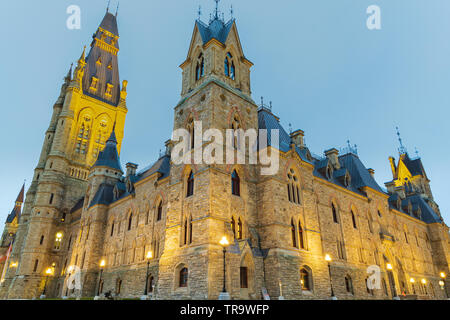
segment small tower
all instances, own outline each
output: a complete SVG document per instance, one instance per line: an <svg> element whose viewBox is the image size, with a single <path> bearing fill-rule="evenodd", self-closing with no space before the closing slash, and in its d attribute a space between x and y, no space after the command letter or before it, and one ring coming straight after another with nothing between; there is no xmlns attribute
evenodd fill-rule
<svg viewBox="0 0 450 320"><path fill-rule="evenodd" d="M12 241L13 243L16 234L21 214L22 205L24 201L24 195L25 183L21 189L16 199L14 208L8 216L5 223L5 227L3 233L0 244L0 247L5 247L9 246Z"/></svg>

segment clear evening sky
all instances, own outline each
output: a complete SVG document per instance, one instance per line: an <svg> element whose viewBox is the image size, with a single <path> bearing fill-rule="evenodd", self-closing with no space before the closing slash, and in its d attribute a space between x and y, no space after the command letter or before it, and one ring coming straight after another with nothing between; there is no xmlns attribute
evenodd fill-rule
<svg viewBox="0 0 450 320"><path fill-rule="evenodd" d="M307 147L318 154L331 147L344 147L348 139L358 146L359 156L367 167L375 168L377 181L382 186L392 178L388 161L390 155L398 158L398 142L394 127L399 126L405 146L413 157L417 146L431 184L432 190L446 221L450 223L450 199L448 190L450 149L447 142L450 136L448 123L450 100L450 0L278 0L222 0L220 6L227 20L230 15L229 9L232 4L246 58L254 63L251 82L254 99L258 104L262 95L266 101L273 101L273 112L279 116L285 128L291 123L293 128L305 130ZM2 140L1 156L0 217L2 224L10 210L25 178L29 187L52 112L52 107L58 96L63 79L71 63L78 59L84 45L88 45L105 12L107 0L3 1L0 13L0 38L3 44L0 51L1 134ZM173 108L180 99L181 71L178 67L186 58L199 5L202 5L202 20L207 21L215 3L211 0L121 0L118 17L120 37L119 65L121 79L129 80L127 105L129 110L126 122L121 158L122 164L131 161L143 168L153 162L171 134L173 122ZM366 26L366 7L374 4L381 8L382 30L369 31ZM67 7L73 4L81 7L81 30L70 30L66 28ZM112 0L110 11L115 12L117 1Z"/></svg>

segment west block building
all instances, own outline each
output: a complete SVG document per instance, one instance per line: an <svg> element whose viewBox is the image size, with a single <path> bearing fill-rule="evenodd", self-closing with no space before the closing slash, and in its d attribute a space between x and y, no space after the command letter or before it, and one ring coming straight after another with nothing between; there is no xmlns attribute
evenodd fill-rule
<svg viewBox="0 0 450 320"><path fill-rule="evenodd" d="M56 102L32 182L27 192L22 212L8 220L2 239L2 249L14 241L0 290L0 297L6 299L39 297L46 285L46 296L57 297L76 295L91 297L110 291L118 297L130 298L143 296L145 286L154 299L217 299L223 288L225 255L225 287L232 299L261 299L264 290L274 300L282 294L286 299L328 299L334 294L339 299L391 299L397 296L414 299L444 299L449 292L450 283L440 278L441 273L449 274L449 231L433 198L428 179L420 158L412 158L402 149L398 161L390 157L393 179L382 188L376 181L373 170L365 167L354 148L326 150L322 156L312 154L305 144L302 129L287 133L270 106L256 104L251 95L251 62L244 54L235 19L225 21L216 10L209 22L196 21L186 60L182 64L182 95L174 110L173 130L185 128L193 134L195 121L201 122L203 129L235 130L268 129L267 146L256 151L279 154L279 168L275 175L261 175L261 164L249 164L249 147L245 148L245 164L175 164L171 154L175 141L167 140L165 153L155 162L138 171L138 165L130 162L123 169L120 158L127 107L127 81L119 81L119 35L116 16L107 12L95 34L88 53L84 50L74 70L68 72ZM379 270L379 289L367 286L368 268ZM81 291L68 288L69 278L80 268ZM224 256L220 241L225 235L229 242ZM279 143L277 148L271 130L279 130ZM200 145L193 139L190 144L192 154ZM246 141L234 140L235 149ZM15 202L19 213L23 199Z"/></svg>

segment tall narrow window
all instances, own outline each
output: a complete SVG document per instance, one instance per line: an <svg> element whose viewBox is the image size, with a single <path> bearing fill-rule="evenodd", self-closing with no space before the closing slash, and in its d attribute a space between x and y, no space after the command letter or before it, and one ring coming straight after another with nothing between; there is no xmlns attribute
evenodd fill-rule
<svg viewBox="0 0 450 320"><path fill-rule="evenodd" d="M71 246L72 236L70 236L68 244L68 250L69 250Z"/></svg>
<svg viewBox="0 0 450 320"><path fill-rule="evenodd" d="M184 219L184 223L183 238L183 244L186 245L187 243L187 230L188 232L187 227L188 229L187 223L187 219Z"/></svg>
<svg viewBox="0 0 450 320"><path fill-rule="evenodd" d="M288 178L288 185L287 189L288 193L288 199L289 201L294 203L299 204L301 203L300 196L298 179L293 169L290 169L290 170L287 176Z"/></svg>
<svg viewBox="0 0 450 320"><path fill-rule="evenodd" d="M188 281L188 270L187 268L183 268L180 270L179 277L179 287L187 287Z"/></svg>
<svg viewBox="0 0 450 320"><path fill-rule="evenodd" d="M296 235L295 225L293 219L291 219L291 234L292 246L296 248L297 248L297 244Z"/></svg>
<svg viewBox="0 0 450 320"><path fill-rule="evenodd" d="M246 267L240 267L240 287L243 288L248 288L248 268Z"/></svg>
<svg viewBox="0 0 450 320"><path fill-rule="evenodd" d="M235 67L232 55L228 52L225 58L224 65L224 73L225 75L235 81L236 73Z"/></svg>
<svg viewBox="0 0 450 320"><path fill-rule="evenodd" d="M203 77L204 75L204 60L203 55L201 52L197 60L197 62L195 76L196 81Z"/></svg>
<svg viewBox="0 0 450 320"><path fill-rule="evenodd" d="M353 228L356 229L357 229L355 214L354 213L352 209L351 211L352 220Z"/></svg>
<svg viewBox="0 0 450 320"><path fill-rule="evenodd" d="M42 235L40 239L40 245L42 245L44 241L44 235Z"/></svg>
<svg viewBox="0 0 450 320"><path fill-rule="evenodd" d="M299 244L301 249L305 249L304 240L303 228L302 227L301 222L299 222L298 226L299 240Z"/></svg>
<svg viewBox="0 0 450 320"><path fill-rule="evenodd" d="M232 194L238 196L240 196L240 179L235 169L232 174Z"/></svg>
<svg viewBox="0 0 450 320"><path fill-rule="evenodd" d="M111 235L111 238L114 234L114 222L112 222L111 229L110 237Z"/></svg>
<svg viewBox="0 0 450 320"><path fill-rule="evenodd" d="M128 230L131 230L132 225L132 221L133 215L131 212L129 217L128 224Z"/></svg>
<svg viewBox="0 0 450 320"><path fill-rule="evenodd" d="M346 290L348 293L353 294L353 286L351 277L347 275L345 278L345 282Z"/></svg>
<svg viewBox="0 0 450 320"><path fill-rule="evenodd" d="M162 201L160 201L157 209L157 221L160 221L162 218Z"/></svg>
<svg viewBox="0 0 450 320"><path fill-rule="evenodd" d="M53 202L54 195L55 194L51 193L49 201L49 204L52 204Z"/></svg>
<svg viewBox="0 0 450 320"><path fill-rule="evenodd" d="M192 196L194 192L194 176L192 171L191 171L188 177L187 182L187 197Z"/></svg>
<svg viewBox="0 0 450 320"><path fill-rule="evenodd" d="M192 242L192 237L193 233L192 229L193 231L192 227L193 223L192 225L192 218L190 215L189 220L189 236L188 243L191 244Z"/></svg>
<svg viewBox="0 0 450 320"><path fill-rule="evenodd" d="M307 269L306 268L302 268L300 271L300 278L301 286L302 290L306 291L310 291L311 289L310 279L310 275Z"/></svg>
<svg viewBox="0 0 450 320"><path fill-rule="evenodd" d="M232 217L231 220L231 227L233 234L234 238L236 238L236 225L234 217Z"/></svg>
<svg viewBox="0 0 450 320"><path fill-rule="evenodd" d="M243 237L243 226L241 218L239 218L238 221L238 231L237 229L238 233L237 231L238 235L238 239L242 239Z"/></svg>
<svg viewBox="0 0 450 320"><path fill-rule="evenodd" d="M37 259L36 258L33 270L33 272L36 272L38 267L39 260Z"/></svg>
<svg viewBox="0 0 450 320"><path fill-rule="evenodd" d="M333 221L336 223L338 223L337 211L336 210L334 203L332 203L332 211Z"/></svg>
<svg viewBox="0 0 450 320"><path fill-rule="evenodd" d="M188 122L187 129L189 133L190 139L190 148L193 149L194 149L195 145L195 135L194 122L193 118L190 118Z"/></svg>

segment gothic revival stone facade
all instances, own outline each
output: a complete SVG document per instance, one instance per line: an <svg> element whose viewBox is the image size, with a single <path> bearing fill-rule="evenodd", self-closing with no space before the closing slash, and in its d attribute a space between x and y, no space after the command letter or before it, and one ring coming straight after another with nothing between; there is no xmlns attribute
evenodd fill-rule
<svg viewBox="0 0 450 320"><path fill-rule="evenodd" d="M287 299L327 299L334 293L339 299L390 299L396 297L444 299L450 288L448 281L441 289L439 273L449 274L449 231L433 198L421 159L412 159L403 151L397 164L391 157L393 180L382 189L374 179L374 170L366 168L353 148L340 152L336 149L327 150L323 156L312 155L303 141L304 132L300 130L288 134L270 108L263 104L259 106L251 98L250 73L252 63L245 57L234 19L224 22L216 12L208 24L196 21L186 61L181 64L183 77L181 99L174 109L174 129L186 128L192 131L193 122L201 121L203 129L279 129L279 144L277 152L269 135L267 151L279 153L280 165L276 175L261 175L261 165L250 165L248 147L245 164L176 164L171 157L174 141L166 141L166 152L153 164L139 171L136 164L128 163L123 173L119 158L126 113L126 80L120 85L117 60L119 35L115 16L107 12L95 35L88 56L83 52L73 73L67 75L56 103L32 183L28 190L18 226L3 235L2 247L8 247L13 237L14 243L0 290L1 298L32 298L40 295L45 285L47 296L62 297L80 293L68 288L68 279L75 266L81 269L81 296L90 297L110 291L123 298L142 296L147 281L149 294L156 299L217 299L223 287L224 263L223 248L219 243L224 235L231 241L225 253L226 268L225 285L232 299L261 299L264 287L273 300L282 294ZM368 267L373 265L380 267L380 289L371 290L367 287ZM326 254L333 260L325 261Z"/></svg>

